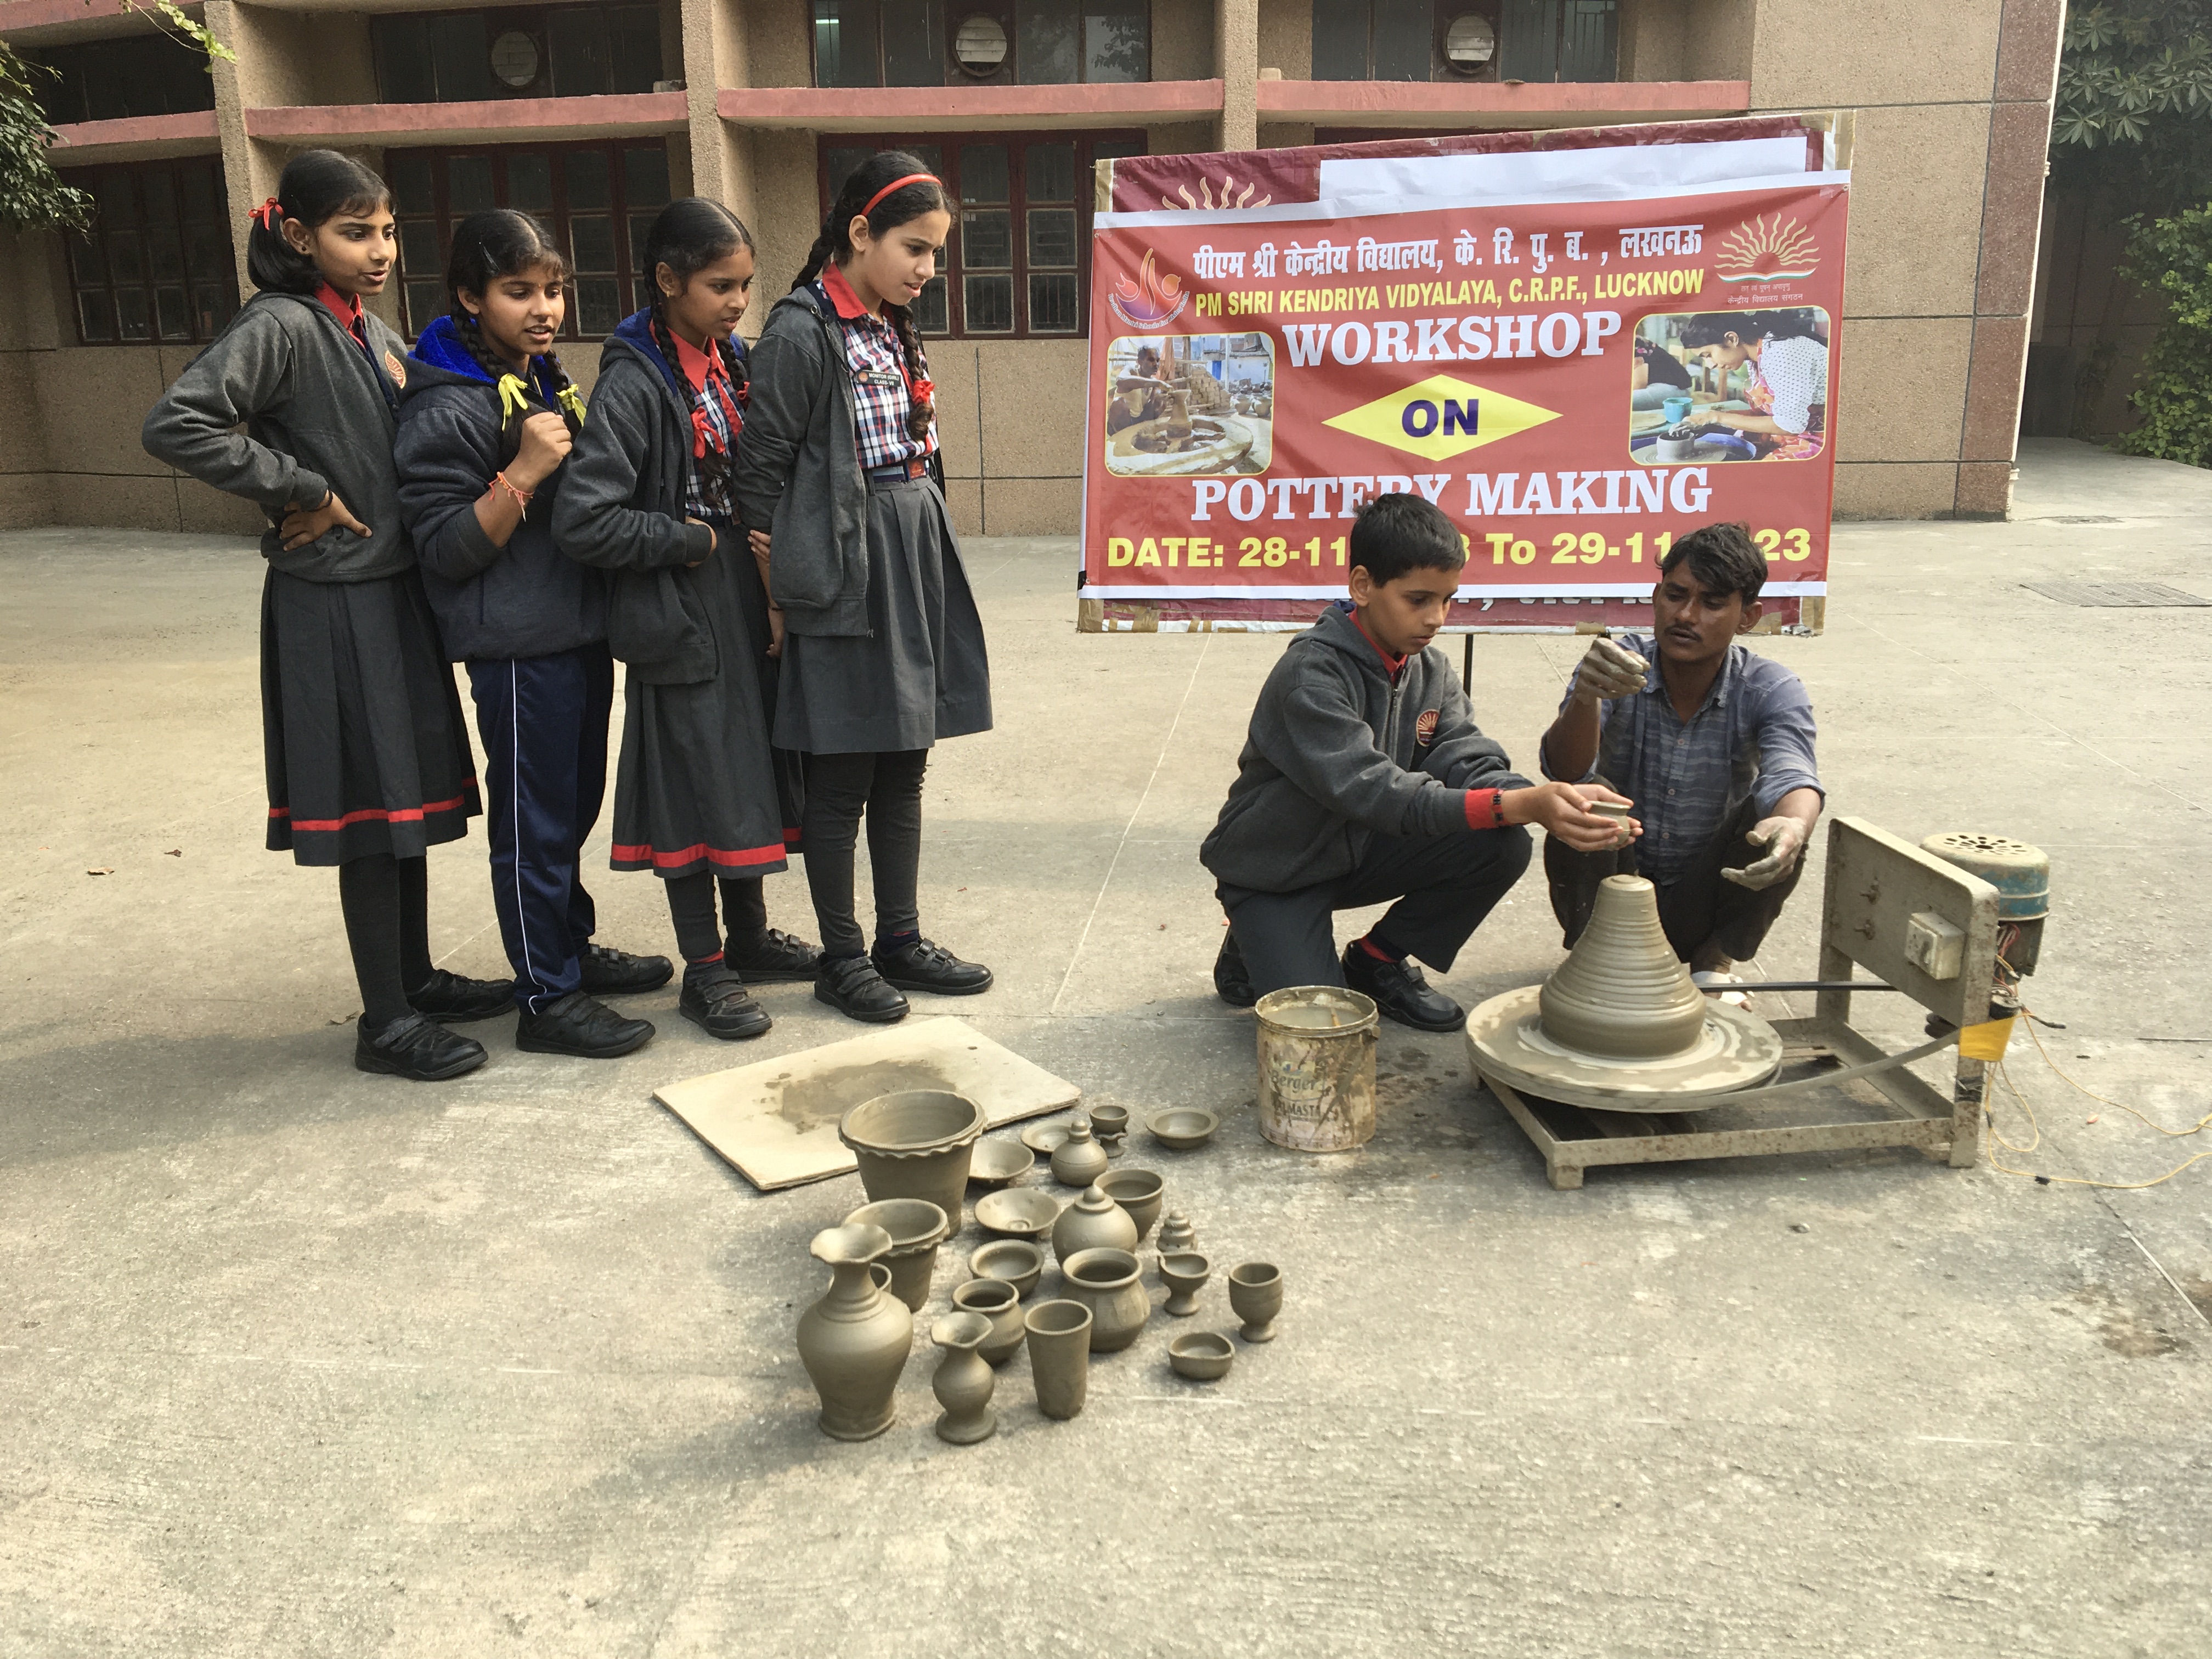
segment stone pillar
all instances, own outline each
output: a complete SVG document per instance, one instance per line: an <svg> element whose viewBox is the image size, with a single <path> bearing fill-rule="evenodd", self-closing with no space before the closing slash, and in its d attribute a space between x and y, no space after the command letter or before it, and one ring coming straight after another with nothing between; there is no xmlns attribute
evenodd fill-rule
<svg viewBox="0 0 2212 1659"><path fill-rule="evenodd" d="M219 140L228 208L228 223L241 300L253 292L246 265L246 234L249 215L274 191L280 166L257 162L253 146L246 131L243 112L252 85L250 64L253 44L242 45L241 8L232 0L206 0L205 23L216 40L239 56L239 63L218 57L210 59Z"/></svg>
<svg viewBox="0 0 2212 1659"><path fill-rule="evenodd" d="M1217 145L1224 151L1255 149L1258 143L1256 91L1259 66L1259 0L1216 0L1214 66L1224 85L1224 103Z"/></svg>

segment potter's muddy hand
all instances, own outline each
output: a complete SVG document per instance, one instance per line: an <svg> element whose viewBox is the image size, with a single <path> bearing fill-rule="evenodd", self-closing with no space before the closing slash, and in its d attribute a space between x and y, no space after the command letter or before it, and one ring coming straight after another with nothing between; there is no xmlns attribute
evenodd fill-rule
<svg viewBox="0 0 2212 1659"><path fill-rule="evenodd" d="M1575 672L1573 690L1576 701L1589 703L1628 696L1644 688L1650 666L1644 659L1606 637L1595 637Z"/></svg>
<svg viewBox="0 0 2212 1659"><path fill-rule="evenodd" d="M1746 833L1745 839L1753 846L1767 848L1766 855L1741 868L1723 868L1720 874L1733 884L1753 890L1767 888L1784 878L1796 865L1807 839L1806 828L1795 818L1779 816L1765 819Z"/></svg>

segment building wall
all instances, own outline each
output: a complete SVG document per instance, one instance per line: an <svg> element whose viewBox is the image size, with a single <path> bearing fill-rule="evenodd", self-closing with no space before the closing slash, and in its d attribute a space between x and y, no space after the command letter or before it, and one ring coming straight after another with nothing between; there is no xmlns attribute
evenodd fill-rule
<svg viewBox="0 0 2212 1659"><path fill-rule="evenodd" d="M1310 143L1316 125L1461 131L1515 122L1654 118L1673 88L1719 88L1745 111L1854 108L1852 229L1840 373L1850 386L1837 425L1839 515L1881 517L2003 512L2029 325L2044 153L2063 0L1952 0L1936 19L1923 0L1863 0L1845 8L1793 0L1623 0L1618 111L1592 112L1583 88L1506 117L1468 88L1457 125L1442 125L1433 101L1386 113L1397 83L1343 82L1342 119L1258 119L1254 88L1264 79L1312 84L1311 0L1155 1L1152 41L1153 84L1212 87L1212 112L1194 112L1145 87L1115 88L1114 107L1058 118L1099 128L1142 128L1154 153ZM728 200L756 232L762 273L750 333L787 286L818 229L817 125L870 132L975 131L975 102L1033 88L950 90L814 91L806 0L662 0L664 66L681 98L643 126L630 100L613 131L665 135L674 186ZM177 346L76 346L58 237L1 240L0 523L88 522L252 528L255 514L154 465L136 443L143 410L191 353ZM1079 340L949 340L932 347L951 501L962 528L1004 534L1072 531L1079 507L1085 355ZM207 21L240 61L215 64L216 131L185 146L222 156L234 223L269 193L296 138L267 137L271 115L314 108L329 143L380 169L414 119L376 106L368 10L206 0ZM27 44L87 29L84 0L0 0L0 34ZM520 143L573 137L531 100L514 100L488 117ZM173 139L76 131L72 146L103 143L102 159L177 152ZM110 0L91 0L111 33L144 27ZM599 354L587 344L563 355L587 386ZM2079 282L2068 289L2064 327L2097 300ZM380 308L397 321L397 291Z"/></svg>

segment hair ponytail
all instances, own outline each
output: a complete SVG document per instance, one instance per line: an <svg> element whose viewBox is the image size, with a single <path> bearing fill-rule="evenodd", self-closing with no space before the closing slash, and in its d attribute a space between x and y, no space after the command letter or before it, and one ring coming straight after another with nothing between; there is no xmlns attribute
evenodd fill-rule
<svg viewBox="0 0 2212 1659"><path fill-rule="evenodd" d="M864 214L872 236L878 238L933 210L957 216L958 204L920 158L908 152L888 150L876 153L855 168L842 183L793 287L794 290L815 280L827 265L852 258L851 222ZM933 394L920 334L908 307L884 301L884 308L903 350L911 398L908 420L908 435L919 441L926 435L934 420ZM922 175L885 193L887 186L913 175Z"/></svg>
<svg viewBox="0 0 2212 1659"><path fill-rule="evenodd" d="M247 270L253 287L263 291L312 295L325 279L312 258L295 250L283 236L284 221L297 221L311 229L346 211L366 213L391 206L390 189L378 174L353 159L329 149L302 150L284 165L276 195L253 213L247 237Z"/></svg>

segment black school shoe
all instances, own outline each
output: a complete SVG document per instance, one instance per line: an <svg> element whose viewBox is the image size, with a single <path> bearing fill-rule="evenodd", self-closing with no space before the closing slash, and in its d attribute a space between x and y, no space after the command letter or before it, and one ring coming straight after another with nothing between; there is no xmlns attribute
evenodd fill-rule
<svg viewBox="0 0 2212 1659"><path fill-rule="evenodd" d="M434 969L426 984L408 993L408 1001L415 1012L432 1020L445 1023L467 1023L492 1018L514 1006L513 980L489 981L470 979L442 969Z"/></svg>
<svg viewBox="0 0 2212 1659"><path fill-rule="evenodd" d="M562 997L535 1013L524 1007L520 1011L515 1038L515 1047L523 1051L599 1059L625 1056L653 1037L656 1029L647 1021L623 1017L580 990Z"/></svg>
<svg viewBox="0 0 2212 1659"><path fill-rule="evenodd" d="M814 997L851 1018L867 1023L890 1024L903 1018L910 1010L907 1000L884 979L873 961L867 957L851 957L823 963L815 981Z"/></svg>
<svg viewBox="0 0 2212 1659"><path fill-rule="evenodd" d="M742 942L732 937L725 940L724 963L750 984L807 981L817 978L823 953L818 946L772 927L750 941Z"/></svg>
<svg viewBox="0 0 2212 1659"><path fill-rule="evenodd" d="M459 1077L480 1066L487 1057L485 1049L475 1040L447 1031L418 1011L395 1021L372 1036L364 1014L356 1023L356 1067L364 1073L394 1075L416 1081L440 1081Z"/></svg>
<svg viewBox="0 0 2212 1659"><path fill-rule="evenodd" d="M1229 1006L1242 1009L1252 1008L1258 999L1249 982L1249 972L1232 930L1224 933L1224 942L1213 968L1213 980L1218 998Z"/></svg>
<svg viewBox="0 0 2212 1659"><path fill-rule="evenodd" d="M641 956L597 945L587 945L579 957L580 991L592 997L641 994L664 987L674 975L673 963L663 956Z"/></svg>
<svg viewBox="0 0 2212 1659"><path fill-rule="evenodd" d="M720 961L701 968L687 968L684 975L678 1011L715 1038L728 1041L746 1040L762 1036L772 1027L772 1018L750 995L740 975Z"/></svg>
<svg viewBox="0 0 2212 1659"><path fill-rule="evenodd" d="M902 990L921 991L946 995L977 994L991 989L994 977L988 967L963 960L927 938L917 937L906 943L886 949L879 944L871 954L871 961L884 981Z"/></svg>
<svg viewBox="0 0 2212 1659"><path fill-rule="evenodd" d="M1372 998L1382 1017L1419 1030L1441 1034L1462 1030L1466 1019L1465 1011L1453 1000L1429 987L1420 969L1409 959L1390 963L1372 957L1356 942L1346 946L1341 963L1347 986Z"/></svg>

